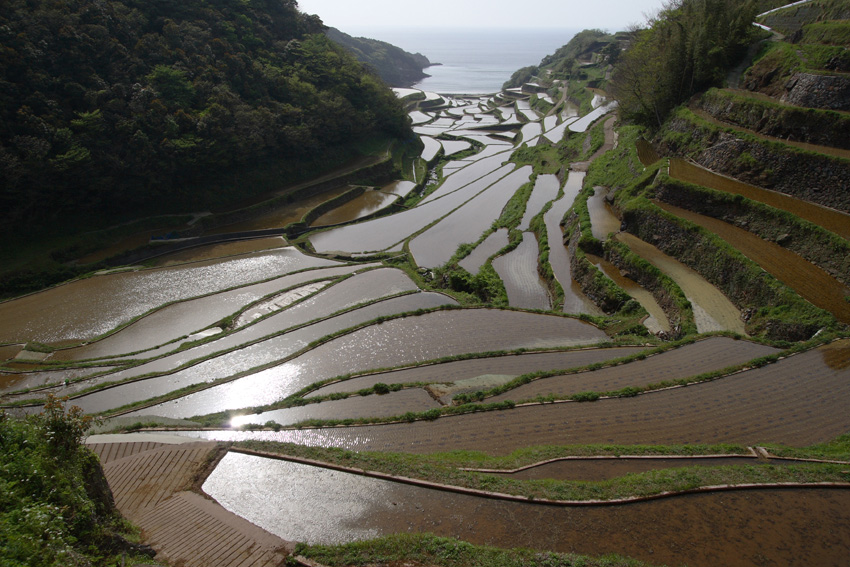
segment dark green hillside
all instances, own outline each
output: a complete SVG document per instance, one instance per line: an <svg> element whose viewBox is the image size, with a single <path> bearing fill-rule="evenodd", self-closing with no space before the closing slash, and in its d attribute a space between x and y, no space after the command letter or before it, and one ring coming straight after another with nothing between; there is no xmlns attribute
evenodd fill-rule
<svg viewBox="0 0 850 567"><path fill-rule="evenodd" d="M393 87L408 87L428 76L423 69L431 65L427 57L419 53L412 54L386 42L362 37L353 37L334 28L329 28L326 33L331 40L347 49L362 63L374 69L387 84Z"/></svg>
<svg viewBox="0 0 850 567"><path fill-rule="evenodd" d="M295 176L308 174L329 161L327 156L365 137L409 135L405 112L379 79L323 35L324 27L319 18L300 13L295 0L123 0L114 2L22 0L0 2L0 203L7 232L94 217L106 223L116 215L163 213L230 201L269 187L240 187L239 177L258 168L270 168Z"/></svg>

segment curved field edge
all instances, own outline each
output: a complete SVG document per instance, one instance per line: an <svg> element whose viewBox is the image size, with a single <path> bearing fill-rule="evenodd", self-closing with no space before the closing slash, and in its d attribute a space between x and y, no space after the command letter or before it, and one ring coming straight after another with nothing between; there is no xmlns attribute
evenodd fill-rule
<svg viewBox="0 0 850 567"><path fill-rule="evenodd" d="M309 448L294 444L259 441L244 441L233 444L233 450L275 458L291 459L313 465L344 469L349 472L393 477L476 491L496 496L501 495L564 503L625 501L671 495L698 490L712 490L759 485L814 485L828 483L850 487L849 452L850 435L844 435L826 445L832 449L835 462L806 461L821 456L821 446L814 446L814 450L796 449L798 462L782 465L765 464L708 466L690 466L662 469L599 481L541 480L518 480L502 475L474 471L469 469L509 470L560 458L582 456L738 456L752 454L749 448L732 445L659 446L613 446L599 445L525 448L504 457L494 457L478 452L459 451L426 455L415 455L403 453L357 452L332 448Z"/></svg>

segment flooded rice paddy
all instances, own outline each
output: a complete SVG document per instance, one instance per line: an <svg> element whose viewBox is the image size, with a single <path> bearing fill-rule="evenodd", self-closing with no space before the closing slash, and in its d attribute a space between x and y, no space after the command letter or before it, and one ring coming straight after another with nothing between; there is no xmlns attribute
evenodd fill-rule
<svg viewBox="0 0 850 567"><path fill-rule="evenodd" d="M503 256L496 258L493 262L494 268L504 283L510 306L529 309L538 309L547 310L551 309L551 301L547 287L538 272L538 259L539 251L537 241L533 233L524 231L522 243L514 250Z"/></svg>
<svg viewBox="0 0 850 567"><path fill-rule="evenodd" d="M643 323L652 333L657 334L661 332L670 332L672 328L666 315L654 296L648 291L632 280L624 276L617 267L606 260L586 253L587 259L601 270L604 275L613 281L631 297L640 303L650 315Z"/></svg>
<svg viewBox="0 0 850 567"><path fill-rule="evenodd" d="M746 334L745 324L738 310L727 297L695 271L662 252L657 248L626 232L622 232L615 237L628 246L630 250L654 265L671 278L682 290L692 305L697 327L699 333L721 330L729 330L742 334Z"/></svg>
<svg viewBox="0 0 850 567"><path fill-rule="evenodd" d="M813 223L846 239L850 239L850 215L777 192L764 189L735 180L707 170L684 160L673 158L670 161L670 174L673 178L711 188L716 190L739 195L792 213L801 218Z"/></svg>
<svg viewBox="0 0 850 567"><path fill-rule="evenodd" d="M508 375L513 377L532 372L574 368L579 368L587 365L629 356L641 351L644 347L617 347L619 348L585 349L561 352L549 352L480 358L421 366L367 375L330 384L310 393L309 396L321 396L341 392L355 392L362 388L369 388L380 382L388 384L404 384L417 382L434 383L446 385L469 381L483 376L498 375Z"/></svg>
<svg viewBox="0 0 850 567"><path fill-rule="evenodd" d="M55 352L52 359L59 360L77 360L106 357L116 357L147 350L205 328L236 312L263 297L281 290L301 285L306 281L347 275L357 270L360 266L343 266L336 268L310 270L233 290L173 304L152 313L117 332L103 339L84 346ZM154 356L151 352L144 352L140 357ZM179 342L170 346L169 350L179 347Z"/></svg>
<svg viewBox="0 0 850 567"><path fill-rule="evenodd" d="M685 346L621 366L564 376L558 376L537 380L495 397L494 401L511 400L527 400L550 395L565 396L586 391L605 392L618 390L629 386L642 387L654 383L683 379L745 363L756 358L778 353L778 349L748 342L720 337L716 337Z"/></svg>
<svg viewBox="0 0 850 567"><path fill-rule="evenodd" d="M608 194L608 190L601 187L596 187L594 195L587 199L587 206L591 221L591 227L593 236L602 241L606 241L611 233L617 233L620 231L621 221L612 210L610 204L605 200Z"/></svg>
<svg viewBox="0 0 850 567"><path fill-rule="evenodd" d="M202 489L229 509L286 540L322 544L343 543L397 533L424 532L456 537L476 544L570 552L599 556L615 552L652 563L681 564L696 566L773 564L792 565L804 556L809 564L836 565L843 563L850 538L850 491L837 489L744 491L694 495L609 507L563 507L503 501L441 491L280 460L274 460L229 452L204 484Z"/></svg>
<svg viewBox="0 0 850 567"><path fill-rule="evenodd" d="M311 224L311 227L320 227L341 224L359 219L375 213L389 206L398 200L398 196L391 193L386 193L376 189L367 189L363 194L356 198L349 201L322 215Z"/></svg>
<svg viewBox="0 0 850 567"><path fill-rule="evenodd" d="M472 274L476 274L487 260L509 244L509 235L507 229L499 229L491 234L466 257L459 262L459 266Z"/></svg>
<svg viewBox="0 0 850 567"><path fill-rule="evenodd" d="M850 341L844 341L708 382L593 403L527 404L512 409L377 426L285 429L303 421L387 417L442 407L458 394L484 391L534 371L558 372L485 401L519 400L655 384L719 370L776 352L772 347L717 336L626 364L578 373L579 368L639 353L646 347L588 348L609 339L599 328L576 319L509 310L466 309L420 312L458 303L441 293L423 292L403 271L375 264L352 265L311 257L273 238L201 247L160 258L159 269L98 276L0 305L0 341L19 343L34 340L62 345L92 339L144 314L149 314L104 339L53 353L51 361L70 360L69 367L37 372L0 372L0 392L55 385L42 391L3 396L3 401L71 393L86 411L108 411L138 402L130 417L185 418L229 410L239 415L231 425L279 423L281 431L193 431L180 434L209 439L266 439L354 449L419 452L473 449L501 455L530 445L732 443L802 445L829 440L849 430ZM811 564L836 564L848 548L850 491L767 490L701 495L607 508L566 508L483 499L229 453L203 487L227 507L289 540L336 543L403 531L425 531L485 544L598 554L615 552L657 563L701 565L789 564L804 556ZM507 163L516 143L545 144L586 128L614 107L595 95L593 114L583 117L569 104L560 115L539 116L525 99L492 112L492 98L457 99L426 93L431 105L410 114L423 136L446 134L455 140L424 138L423 159L475 150L444 164L441 184L410 210L307 234L318 253L339 251L366 261L374 251L411 252L417 266L436 267L451 258L459 244L479 241L532 170ZM527 232L532 217L553 201L544 218L554 274L565 290L564 312L601 314L572 280L560 224L582 186L585 174L572 171L558 200L559 178L540 174L519 227ZM673 278L693 303L700 332L727 328L743 334L743 322L734 306L698 274L626 233L617 237ZM506 286L511 305L550 309L548 291L537 275L538 250L533 234L524 232L522 245L493 264ZM646 470L708 461L612 460L551 463L516 473L517 479L604 478ZM313 226L352 223L409 194L417 185L401 180L331 210ZM307 211L350 189L342 186L219 231L279 227L300 220ZM385 395L361 395L285 409L258 411L308 387L306 397L359 392L380 382L411 386ZM653 331L670 329L654 298L601 259L591 258L651 312L645 324ZM460 265L473 273L509 242L506 229L492 232ZM603 238L620 225L599 191L589 202L594 233ZM850 223L830 212L815 221L847 237ZM708 176L674 161L670 175ZM584 348L495 356L494 351L537 350L580 346ZM73 361L100 357L99 368L75 368ZM0 359L16 355L21 346L0 347ZM435 363L443 357L488 354L484 357ZM201 332L211 336L179 352L180 344L201 338ZM196 391L175 398L173 391L188 387ZM6 369L35 367L6 363ZM710 465L738 463L728 458Z"/></svg>
<svg viewBox="0 0 850 567"><path fill-rule="evenodd" d="M626 398L603 400L592 403L564 403L524 406L509 410L441 418L435 421L336 429L269 432L189 432L188 436L224 440L263 439L356 450L400 451L426 453L456 450L480 450L492 454L506 454L526 446L531 438L535 445L607 444L699 444L732 443L752 446L768 442L797 446L804 446L833 439L850 430L850 390L846 386L850 373L850 341L846 340L787 358L775 364L742 372L713 381ZM625 376L630 370L627 365L619 367Z"/></svg>
<svg viewBox="0 0 850 567"><path fill-rule="evenodd" d="M662 209L696 224L712 232L730 244L769 273L792 289L809 302L831 313L840 321L850 325L850 302L845 298L850 297L850 289L818 267L791 251L775 243L767 241L745 230L720 220L709 217L663 203L655 203Z"/></svg>
<svg viewBox="0 0 850 567"><path fill-rule="evenodd" d="M177 400L134 412L138 415L161 415L167 417L189 417L202 414L274 403L315 382L351 373L416 363L459 354L524 348L533 349L591 344L604 340L605 335L593 326L574 319L519 312L481 309L441 311L374 324L322 344L287 362ZM383 314L403 312L392 303L403 300L415 302L406 306L411 310L428 306L429 296L438 296L431 301L433 306L453 302L442 296L422 293L384 302L282 336L292 346L288 349L294 352L309 342L336 330L352 326L358 321L346 319L343 325L336 321L344 317L367 321ZM148 399L158 391L175 389L176 375L121 386L120 390L139 390L135 398ZM222 370L232 376L234 363L244 360L246 365L257 366L257 357L268 350L268 346L257 349L240 349ZM197 370L192 366L193 379L181 380L182 384L197 383L202 376L208 376L209 369ZM268 357L283 358L280 351Z"/></svg>
<svg viewBox="0 0 850 567"><path fill-rule="evenodd" d="M432 227L410 241L409 248L418 266L433 267L439 266L450 260L460 243L475 242L499 217L504 207L516 191L527 182L532 170L531 166L524 166L495 183Z"/></svg>
<svg viewBox="0 0 850 567"><path fill-rule="evenodd" d="M87 340L110 331L134 318L166 303L217 292L271 278L298 270L340 264L329 260L307 256L291 247L230 258L223 261L214 260L165 268L116 273L79 280L44 291L0 304L0 341L34 341L52 343ZM75 309L66 309L67 305L73 305Z"/></svg>
<svg viewBox="0 0 850 567"><path fill-rule="evenodd" d="M250 239L206 245L168 254L158 257L152 261L153 267L165 267L184 263L195 262L238 255L286 246L284 237L274 237Z"/></svg>
<svg viewBox="0 0 850 567"><path fill-rule="evenodd" d="M603 312L583 293L580 286L572 279L569 253L564 243L564 234L560 224L566 213L572 206L580 190L586 173L581 172L570 172L564 187L564 193L561 199L554 202L550 210L543 216L547 229L550 250L549 255L549 261L556 279L564 289L564 300L563 311L567 313L581 313L593 315L599 315Z"/></svg>

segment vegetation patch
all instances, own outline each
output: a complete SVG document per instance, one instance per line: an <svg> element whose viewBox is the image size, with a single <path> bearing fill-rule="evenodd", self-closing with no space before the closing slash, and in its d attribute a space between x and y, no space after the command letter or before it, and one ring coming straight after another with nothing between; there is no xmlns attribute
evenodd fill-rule
<svg viewBox="0 0 850 567"><path fill-rule="evenodd" d="M14 419L0 411L0 444L4 457L0 469L0 554L0 564L14 566L119 565L123 554L132 563L143 560L150 562L154 554L151 549L129 542L138 540L138 531L121 517L116 508L97 456L82 444L85 433L91 424L91 418L82 415L78 407L66 410L61 400L50 398L42 413L29 416L23 420Z"/></svg>
<svg viewBox="0 0 850 567"><path fill-rule="evenodd" d="M446 485L524 497L533 500L578 501L602 501L654 496L659 494L692 490L707 486L753 484L791 483L848 482L847 464L802 463L791 466L760 464L725 466L684 467L663 469L600 481L536 480L518 480L506 475L478 472L468 469L510 470L553 459L572 456L586 456L653 455L657 456L740 455L750 454L746 448L732 445L668 446L622 446L538 447L526 448L503 457L492 456L478 452L463 451L418 455L401 453L357 452L331 448L311 448L292 444L261 441L244 441L233 444L236 448L313 460L350 468L422 480Z"/></svg>
<svg viewBox="0 0 850 567"><path fill-rule="evenodd" d="M400 565L446 567L536 567L544 565L548 567L572 567L580 565L587 567L641 567L648 564L635 560L612 555L601 558L594 558L572 554L540 552L523 549L506 550L492 547L477 546L456 539L440 537L428 534L397 534L378 539L335 546L329 546L298 544L294 554L330 567L364 566L379 567L394 567Z"/></svg>

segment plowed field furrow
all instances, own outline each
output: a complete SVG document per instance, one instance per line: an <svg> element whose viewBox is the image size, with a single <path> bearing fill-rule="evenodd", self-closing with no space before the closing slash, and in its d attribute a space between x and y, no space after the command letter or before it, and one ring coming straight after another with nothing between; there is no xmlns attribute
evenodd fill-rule
<svg viewBox="0 0 850 567"><path fill-rule="evenodd" d="M137 316L166 303L216 292L308 268L339 265L338 262L306 256L293 248L261 252L224 260L217 260L166 268L117 273L80 280L0 304L0 341L17 342L32 340L47 343L90 339L107 332ZM67 305L73 305L75 309L67 309Z"/></svg>
<svg viewBox="0 0 850 567"><path fill-rule="evenodd" d="M561 507L501 501L407 485L292 463L229 453L203 486L205 490L221 502L223 506L285 539L318 543L336 543L406 532L428 532L475 543L510 548L518 546L599 556L615 552L654 564L689 565L696 567L771 565L846 565L846 551L850 543L850 491L841 489L744 491L693 495L634 504L599 507Z"/></svg>
<svg viewBox="0 0 850 567"><path fill-rule="evenodd" d="M549 347L591 344L605 340L605 334L594 326L574 319L518 312L486 309L444 311L390 321L368 327L326 343L291 361L210 389L133 413L133 415L158 415L166 417L183 417L241 408L271 404L317 381L349 373L403 365L457 354L522 348L541 349Z"/></svg>
<svg viewBox="0 0 850 567"><path fill-rule="evenodd" d="M777 192L750 185L731 178L720 175L693 164L680 159L672 158L670 162L670 175L675 179L699 185L727 193L738 194L750 199L794 214L825 229L850 240L850 215Z"/></svg>
<svg viewBox="0 0 850 567"><path fill-rule="evenodd" d="M753 343L718 337L705 340L625 365L573 375L540 379L495 397L494 401L510 400L519 401L552 394L563 396L584 391L607 392L631 386L640 386L684 378L741 364L753 359L777 353L777 349Z"/></svg>
<svg viewBox="0 0 850 567"><path fill-rule="evenodd" d="M275 363L307 347L309 343L325 336L379 317L422 308L435 307L439 305L454 304L454 300L438 294L414 294L409 296L387 300L343 314L274 338L213 358L171 374L128 383L75 398L74 403L88 412L92 413L104 411L165 394L187 386L226 378L262 365ZM246 390L235 396L232 392L228 399L218 401L232 403L242 400L248 400L259 391ZM288 365L286 374L288 383L293 371ZM233 407L243 407L262 404L244 403Z"/></svg>
<svg viewBox="0 0 850 567"><path fill-rule="evenodd" d="M231 427L238 427L247 423L264 424L271 420L282 425L290 425L313 419L327 420L399 416L409 412L422 412L442 406L423 389L409 389L383 395L359 396L337 401L330 401L293 408L269 411L258 414L250 414L234 418L231 422Z"/></svg>
<svg viewBox="0 0 850 567"><path fill-rule="evenodd" d="M539 250L537 245L537 241L533 233L524 232L522 242L516 249L505 255L493 260L493 266L504 283L510 306L519 308L551 310L551 301L548 291L537 270Z"/></svg>
<svg viewBox="0 0 850 567"><path fill-rule="evenodd" d="M702 215L664 203L656 202L658 206L670 213L694 223L717 235L812 304L832 313L837 319L844 323L850 323L850 303L845 298L850 296L850 289L815 265L798 255L772 242L768 242L749 232L720 220Z"/></svg>
<svg viewBox="0 0 850 567"><path fill-rule="evenodd" d="M100 460L103 465L128 457L133 456L139 453L163 447L163 443L151 442L137 442L135 443L105 443L87 444L87 446L99 456Z"/></svg>
<svg viewBox="0 0 850 567"><path fill-rule="evenodd" d="M800 446L829 441L850 430L850 387L850 341L843 341L785 359L777 363L710 382L628 398L585 403L548 404L407 424L307 431L255 432L192 432L191 437L226 440L257 439L287 441L311 445L343 447L354 450L402 451L420 453L457 450L480 450L495 454L504 454L529 445L608 444L667 444L734 443L752 446L769 442Z"/></svg>
<svg viewBox="0 0 850 567"><path fill-rule="evenodd" d="M490 375L505 375L516 376L537 371L576 368L603 361L629 356L644 349L640 347L621 347L605 349L588 349L573 351L515 355L459 361L418 367L370 375L340 382L323 387L310 394L312 396L321 396L339 392L355 392L360 389L371 387L380 382L388 384L401 384L415 382L427 382L454 383Z"/></svg>
<svg viewBox="0 0 850 567"><path fill-rule="evenodd" d="M632 251L654 265L671 278L682 290L693 307L697 328L699 333L721 330L728 330L746 335L745 322L741 319L740 312L723 293L711 284L697 272L675 259L665 254L655 247L626 232L621 232L615 237L627 245Z"/></svg>
<svg viewBox="0 0 850 567"><path fill-rule="evenodd" d="M509 244L508 229L499 229L490 235L470 253L471 254L459 262L459 266L466 270L472 274L476 274L488 259Z"/></svg>

